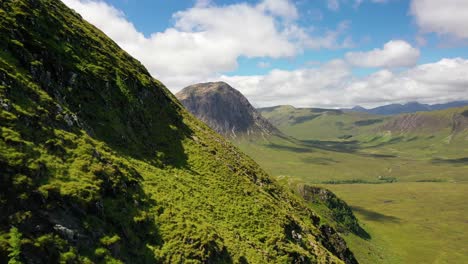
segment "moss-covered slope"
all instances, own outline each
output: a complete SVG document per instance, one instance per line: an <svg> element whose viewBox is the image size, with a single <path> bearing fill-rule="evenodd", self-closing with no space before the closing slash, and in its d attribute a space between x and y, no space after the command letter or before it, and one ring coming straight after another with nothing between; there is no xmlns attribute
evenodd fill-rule
<svg viewBox="0 0 468 264"><path fill-rule="evenodd" d="M275 263L340 262L355 263L352 253L344 254L342 241L329 229L319 228L319 218L298 198L272 181L254 162L185 111L163 85L151 77L143 66L127 54L101 32L57 0L1 0L0 8L0 263L19 261L29 263L123 262L132 263L189 263L196 262Z"/></svg>

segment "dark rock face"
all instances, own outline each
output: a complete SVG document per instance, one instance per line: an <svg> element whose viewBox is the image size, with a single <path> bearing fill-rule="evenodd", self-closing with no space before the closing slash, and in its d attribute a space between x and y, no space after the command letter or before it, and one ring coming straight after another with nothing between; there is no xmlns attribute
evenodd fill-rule
<svg viewBox="0 0 468 264"><path fill-rule="evenodd" d="M320 227L324 241L326 241L324 244L326 248L336 255L347 264L356 264L358 263L353 254L350 250L346 245L346 243L343 238L342 239L334 229L326 225Z"/></svg>
<svg viewBox="0 0 468 264"><path fill-rule="evenodd" d="M351 207L349 207L347 203L339 198L332 192L326 189L318 187L305 185L298 187L298 193L307 201L313 203L320 203L325 205L329 209L331 213L331 217L335 220L337 224L336 229L340 232L346 233L350 232L365 239L370 239L370 235L360 226L358 220L353 213Z"/></svg>
<svg viewBox="0 0 468 264"><path fill-rule="evenodd" d="M279 134L280 132L264 118L258 112L240 92L223 82L211 82L192 85L185 88L175 95L182 104L193 114L213 129L222 135L234 138L242 134L255 134L264 135Z"/></svg>

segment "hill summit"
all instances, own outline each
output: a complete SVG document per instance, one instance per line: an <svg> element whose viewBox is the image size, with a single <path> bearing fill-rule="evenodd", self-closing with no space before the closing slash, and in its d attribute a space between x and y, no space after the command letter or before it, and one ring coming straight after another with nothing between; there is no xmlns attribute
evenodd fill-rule
<svg viewBox="0 0 468 264"><path fill-rule="evenodd" d="M243 134L251 135L252 134L264 135L281 134L278 130L258 112L240 92L224 82L211 82L207 83L202 83L188 86L175 95L185 107L193 114L217 132L225 136L234 138Z"/></svg>

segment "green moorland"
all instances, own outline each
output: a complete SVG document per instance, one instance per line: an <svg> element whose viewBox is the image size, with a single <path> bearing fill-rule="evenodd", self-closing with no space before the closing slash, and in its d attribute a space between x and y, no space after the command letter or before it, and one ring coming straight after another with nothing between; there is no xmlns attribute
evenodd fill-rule
<svg viewBox="0 0 468 264"><path fill-rule="evenodd" d="M1 0L0 5L0 263L318 263L355 263L354 257L338 234L326 225L308 205L265 173L256 163L185 111L169 91L159 82L153 79L142 65L123 51L105 35L59 1L53 0Z"/></svg>
<svg viewBox="0 0 468 264"><path fill-rule="evenodd" d="M468 107L423 113L408 114L390 117L373 116L368 114L318 109L298 109L288 106L281 107L261 109L262 114L266 117L284 133L294 139L277 137L256 139L244 138L236 142L241 149L252 157L270 173L291 186L299 184L316 184L331 190L350 205L364 228L370 235L370 239L364 239L351 234L345 238L360 262L365 263L468 263L468 251L464 245L468 244L468 135Z"/></svg>

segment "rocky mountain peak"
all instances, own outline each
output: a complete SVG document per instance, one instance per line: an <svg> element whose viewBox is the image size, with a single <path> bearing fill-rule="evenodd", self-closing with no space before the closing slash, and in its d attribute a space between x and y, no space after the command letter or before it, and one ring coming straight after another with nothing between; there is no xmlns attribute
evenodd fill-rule
<svg viewBox="0 0 468 264"><path fill-rule="evenodd" d="M175 95L185 107L193 114L213 129L222 135L235 138L240 135L245 134L249 135L253 134L264 135L279 134L280 132L264 118L258 112L240 92L225 82L211 82L207 83L202 83L188 86Z"/></svg>

